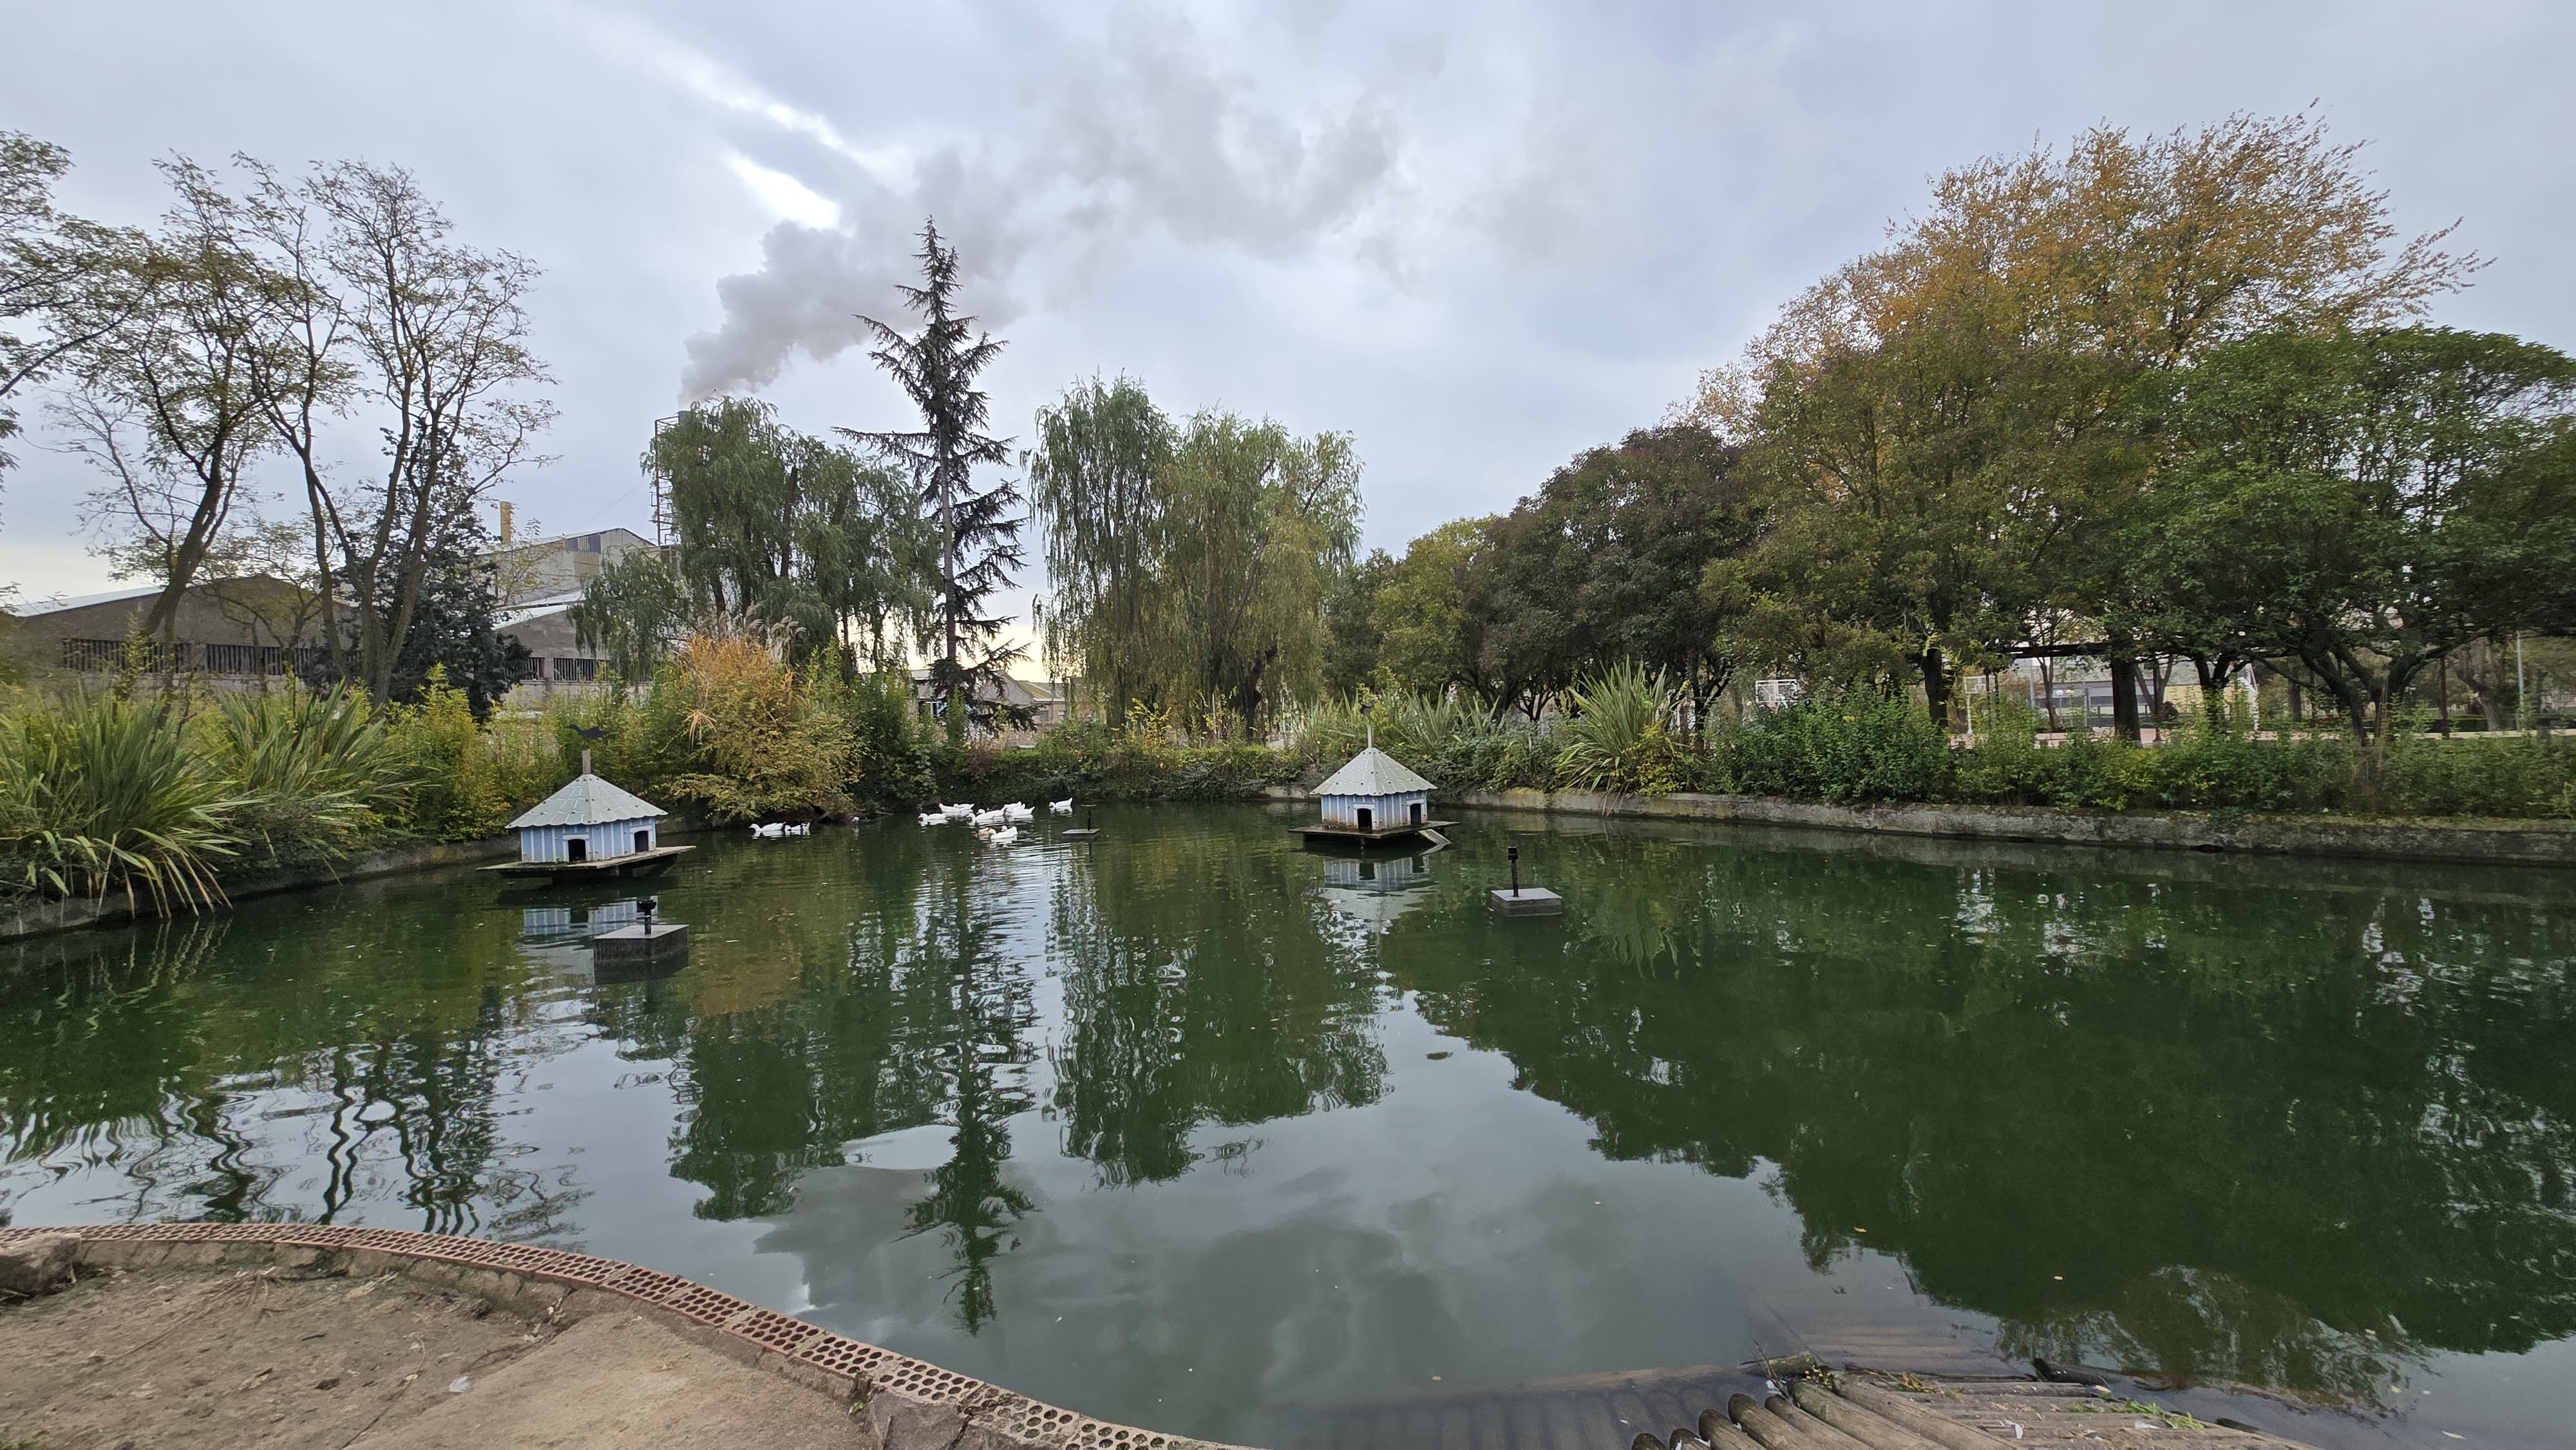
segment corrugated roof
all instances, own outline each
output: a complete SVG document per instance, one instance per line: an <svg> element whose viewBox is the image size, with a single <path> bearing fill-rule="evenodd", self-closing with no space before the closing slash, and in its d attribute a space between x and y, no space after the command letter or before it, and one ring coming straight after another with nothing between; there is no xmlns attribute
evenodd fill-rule
<svg viewBox="0 0 2576 1450"><path fill-rule="evenodd" d="M584 590L572 590L533 598L498 612L495 619L496 626L504 629L517 626L539 617L563 612L584 599Z"/></svg>
<svg viewBox="0 0 2576 1450"><path fill-rule="evenodd" d="M593 774L585 773L509 824L512 830L535 827L596 825L664 815L659 808Z"/></svg>
<svg viewBox="0 0 2576 1450"><path fill-rule="evenodd" d="M160 593L162 585L146 585L137 587L76 596L56 596L26 602L11 611L20 617L27 618L102 604L150 598Z"/></svg>
<svg viewBox="0 0 2576 1450"><path fill-rule="evenodd" d="M1431 783L1371 744L1317 788L1318 795L1384 796L1432 790Z"/></svg>
<svg viewBox="0 0 2576 1450"><path fill-rule="evenodd" d="M158 595L164 587L156 583L75 596L54 595L23 601L4 611L20 618L32 618L67 611L120 602L140 602ZM257 586L280 589L299 588L286 581L262 573L204 579L188 586L186 593L201 598L210 592L228 586Z"/></svg>

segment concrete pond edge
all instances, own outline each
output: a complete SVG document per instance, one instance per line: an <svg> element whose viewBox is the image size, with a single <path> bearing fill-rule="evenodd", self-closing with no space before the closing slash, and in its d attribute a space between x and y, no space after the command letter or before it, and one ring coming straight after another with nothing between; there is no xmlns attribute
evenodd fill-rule
<svg viewBox="0 0 2576 1450"><path fill-rule="evenodd" d="M75 1236L83 1267L135 1270L164 1265L334 1266L356 1277L392 1271L483 1299L530 1317L564 1322L607 1310L638 1311L689 1340L837 1399L884 1450L1234 1450L1230 1447L1094 1419L836 1333L685 1279L621 1261L552 1248L398 1230L306 1223L188 1223L0 1227L0 1248L50 1233Z"/></svg>
<svg viewBox="0 0 2576 1450"><path fill-rule="evenodd" d="M2382 860L2576 868L2576 822L2506 822L2434 819L2374 820L2227 812L2078 812L2029 807L1911 804L1849 806L1761 797L1689 793L1649 796L1516 789L1490 792L1440 792L1436 799L1468 809L1816 829L1897 836L2267 855L2303 855ZM1267 794L1275 801L1304 801L1310 795L1292 788L1272 787Z"/></svg>
<svg viewBox="0 0 2576 1450"><path fill-rule="evenodd" d="M387 849L338 863L289 867L222 882L227 902L494 860L510 854L515 848L511 838L498 837L460 842L428 843ZM163 919L145 907L139 910L120 897L102 900L70 899L34 905L0 916L0 942Z"/></svg>

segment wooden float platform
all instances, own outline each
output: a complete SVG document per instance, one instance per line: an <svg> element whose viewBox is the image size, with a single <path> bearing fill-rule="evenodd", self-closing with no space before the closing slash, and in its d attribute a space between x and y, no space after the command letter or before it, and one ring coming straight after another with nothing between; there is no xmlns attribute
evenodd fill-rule
<svg viewBox="0 0 2576 1450"><path fill-rule="evenodd" d="M665 846L646 851L574 862L536 862L516 861L483 866L479 870L508 878L544 878L553 882L600 880L654 874L669 867L676 859L694 848L690 846Z"/></svg>
<svg viewBox="0 0 2576 1450"><path fill-rule="evenodd" d="M1426 820L1419 823L1410 823L1364 831L1349 827L1321 824L1297 827L1295 831L1309 843L1339 844L1363 847L1409 843L1454 824L1453 820Z"/></svg>

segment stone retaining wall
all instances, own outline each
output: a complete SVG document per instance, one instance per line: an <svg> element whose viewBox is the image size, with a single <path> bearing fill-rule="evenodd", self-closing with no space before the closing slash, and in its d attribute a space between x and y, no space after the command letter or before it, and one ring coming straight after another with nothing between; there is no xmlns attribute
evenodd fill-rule
<svg viewBox="0 0 2576 1450"><path fill-rule="evenodd" d="M477 1296L529 1317L562 1323L611 1308L640 1312L701 1344L849 1403L852 1416L886 1450L1230 1450L1204 1442L1091 1419L812 1325L684 1279L623 1262L563 1250L396 1230L297 1224L178 1223L71 1227L0 1227L0 1246L48 1232L76 1235L82 1265L131 1270L162 1265L270 1264L338 1267L356 1276L395 1271Z"/></svg>
<svg viewBox="0 0 2576 1450"><path fill-rule="evenodd" d="M2576 822L2505 822L2427 819L2372 821L2320 817L2203 812L2090 813L2024 807L1914 804L1850 806L1762 797L1685 793L1639 796L1520 789L1496 792L1442 792L1439 801L1476 809L1792 827L1907 836L2213 852L2330 856L2366 859L2576 867ZM1272 799L1305 801L1312 796L1289 788L1271 788Z"/></svg>
<svg viewBox="0 0 2576 1450"><path fill-rule="evenodd" d="M386 850L338 864L295 867L222 882L227 898L234 901L373 878L496 860L515 851L515 840L504 837L464 842L426 844ZM89 928L121 925L151 914L137 911L120 896L103 901L70 900L50 902L0 916L0 942Z"/></svg>

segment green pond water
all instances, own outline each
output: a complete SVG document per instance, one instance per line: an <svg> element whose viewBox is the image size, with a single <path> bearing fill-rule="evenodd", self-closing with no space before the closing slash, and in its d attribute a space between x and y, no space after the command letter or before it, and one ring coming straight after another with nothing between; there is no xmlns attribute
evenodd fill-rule
<svg viewBox="0 0 2576 1450"><path fill-rule="evenodd" d="M978 846L964 829L884 822L779 842L710 839L657 884L664 916L694 929L687 967L657 980L601 981L584 935L631 912L634 887L525 892L464 872L252 901L207 920L27 942L0 954L0 1217L23 1224L187 1217L304 1218L544 1241L643 1262L1074 1409L1174 1432L1290 1446L1342 1405L1797 1350L1944 1364L2041 1354L2281 1392L2303 1406L2203 1388L2167 1397L2334 1445L2558 1444L2576 1437L2576 878L2565 873L2116 853L1472 816L1448 852L1357 860L1302 851L1272 809L1103 808L1099 842ZM1558 920L1497 919L1484 906L1509 844L1569 905Z"/></svg>

